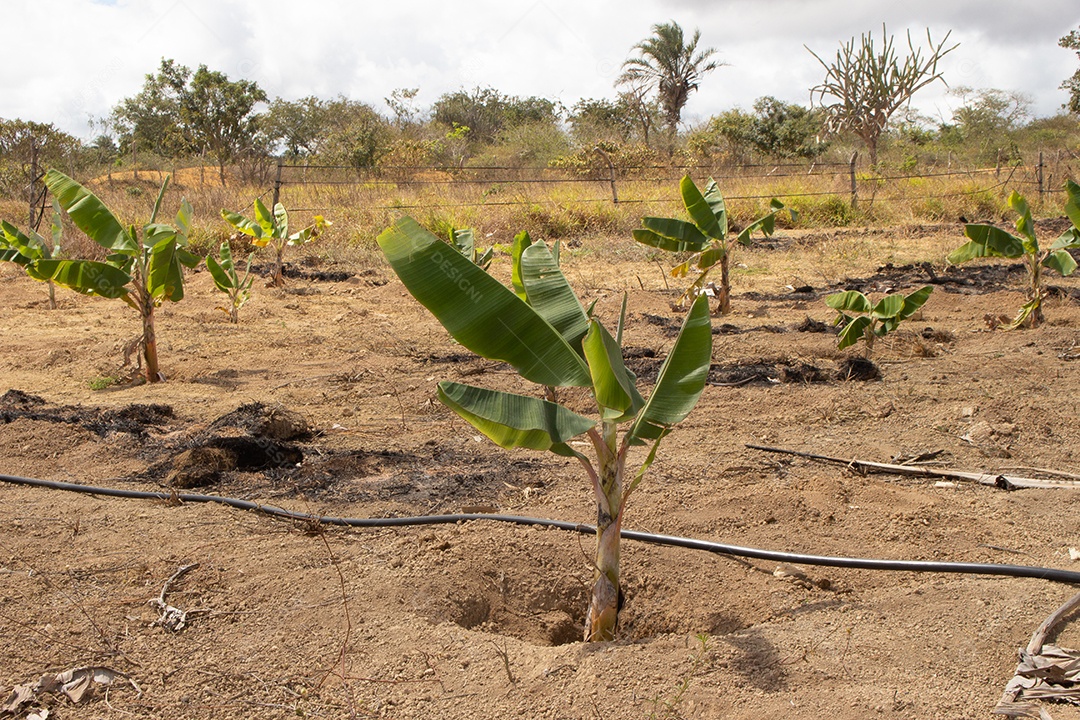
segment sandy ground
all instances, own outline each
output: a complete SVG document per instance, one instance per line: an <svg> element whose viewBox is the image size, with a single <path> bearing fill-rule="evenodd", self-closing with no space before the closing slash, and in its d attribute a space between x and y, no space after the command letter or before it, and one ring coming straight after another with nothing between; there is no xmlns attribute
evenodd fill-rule
<svg viewBox="0 0 1080 720"><path fill-rule="evenodd" d="M391 529L348 529L282 520L219 505L124 499L3 484L0 488L0 686L33 683L43 674L92 665L119 672L111 689L77 705L53 693L23 708L50 707L53 718L383 717L388 718L987 718L1016 666L1017 648L1076 588L1040 580L799 567L800 574L777 577L775 564L630 542L623 544L624 608L617 642L580 643L592 539L559 531L483 522ZM498 450L438 403L434 383L445 378L508 389L524 387L505 366L469 357L406 292L386 267L308 267L282 291L258 287L238 326L227 323L207 272L191 275L188 300L162 309L158 327L165 384L111 384L139 321L123 304L60 292L61 309L47 309L45 288L8 267L0 269L0 473L128 489L213 493L320 515L381 518L478 510L590 523L595 507L580 467L559 456ZM828 555L1019 564L1080 570L1068 548L1080 546L1080 491L1004 489L855 472L840 466L746 449L747 442L885 463L941 450L935 459L950 468L1039 476L1034 467L1079 473L1080 305L1068 296L1048 300L1046 325L1035 331L989 332L983 315L1012 312L1021 302L1020 276L1005 271L983 286L939 285L919 319L877 347L878 381L840 381L834 334L796 330L808 319L829 322L823 280L811 292L791 293L792 273L768 258L796 250L780 245L748 252L736 281L733 315L715 320L713 380L693 414L668 440L627 513L628 528L762 548ZM670 346L679 318L656 265L635 254L589 253L587 247L563 259L571 282L606 321L616 316L623 291L630 294L632 367L646 379ZM916 287L919 271L874 275L882 247L901 245L909 235L900 229L884 246L880 238L806 236L799 247L824 259L823 243L855 248L869 287ZM177 569L193 563L164 599L191 614L179 633L161 627L152 601ZM266 418L294 419L299 415L309 432L269 442ZM228 451L220 466L204 455L188 473L176 470L185 451L210 446ZM1076 625L1066 625L1059 644L1080 646ZM1052 706L1054 719L1080 717L1075 708ZM566 392L567 402L585 407L588 397ZM1054 280L1071 293L1079 283Z"/></svg>

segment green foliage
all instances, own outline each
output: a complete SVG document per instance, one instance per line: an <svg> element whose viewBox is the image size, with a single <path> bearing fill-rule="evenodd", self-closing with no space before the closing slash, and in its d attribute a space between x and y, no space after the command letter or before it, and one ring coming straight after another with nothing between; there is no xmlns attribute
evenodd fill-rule
<svg viewBox="0 0 1080 720"><path fill-rule="evenodd" d="M653 35L636 44L631 50L638 53L637 57L631 57L623 63L623 72L617 80L616 84L655 93L669 129L673 134L680 121L682 111L692 92L697 90L702 77L724 64L711 58L717 53L714 48L697 49L701 34L698 30L687 40L681 27L675 22L657 24L652 27Z"/></svg>
<svg viewBox="0 0 1080 720"><path fill-rule="evenodd" d="M494 143L503 130L528 123L554 125L558 117L555 102L544 98L505 96L495 89L478 87L469 92L462 90L442 95L433 105L433 117L436 122L449 128L468 127L470 140L477 143Z"/></svg>
<svg viewBox="0 0 1080 720"><path fill-rule="evenodd" d="M6 221L0 221L0 262L7 261L20 265L32 277L39 280L47 280L49 287L50 308L56 309L54 285L50 280L36 275L36 260L49 260L60 257L61 250L62 228L59 204L54 200L52 204L53 211L50 226L51 243L29 228L26 234Z"/></svg>
<svg viewBox="0 0 1080 720"><path fill-rule="evenodd" d="M220 184L225 185L224 167L252 149L256 138L257 120L256 105L267 100L266 94L255 82L246 80L229 80L225 74L202 65L194 72L170 59L163 59L157 75L147 74L142 92L133 97L125 99L113 109L113 124L121 130L123 144L134 142L160 156L175 158L206 151L218 161Z"/></svg>
<svg viewBox="0 0 1080 720"><path fill-rule="evenodd" d="M206 261L207 267L214 281L216 288L227 295L229 299L228 307L219 307L229 318L231 323L238 324L238 312L250 297L250 291L254 278L251 274L251 264L254 253L248 254L243 275L238 274L229 241L221 242L218 259L208 255Z"/></svg>
<svg viewBox="0 0 1080 720"><path fill-rule="evenodd" d="M861 292L850 290L826 296L825 303L838 312L835 324L841 327L838 337L838 349L844 349L864 339L868 356L872 354L874 340L878 337L883 337L897 328L901 322L908 319L924 305L933 290L933 286L925 286L906 296L901 293L889 294L874 304Z"/></svg>
<svg viewBox="0 0 1080 720"><path fill-rule="evenodd" d="M1080 115L1080 68L1071 77L1062 82L1060 88L1066 90L1069 94L1069 100L1062 106L1074 115ZM1060 47L1076 51L1077 57L1080 58L1080 29L1071 31L1059 40Z"/></svg>
<svg viewBox="0 0 1080 720"><path fill-rule="evenodd" d="M272 272L271 285L280 286L284 284L283 272L283 256L286 246L302 246L316 239L326 227L333 224L320 215L315 215L313 224L290 235L288 212L281 203L276 204L272 213L258 198L254 201L255 219L251 220L237 213L222 208L221 215L230 225L240 232L252 238L252 244L258 247L272 246L275 252L275 265Z"/></svg>
<svg viewBox="0 0 1080 720"><path fill-rule="evenodd" d="M1069 276L1076 270L1077 264L1068 250L1080 248L1080 187L1070 179L1065 186L1067 197L1065 212L1074 226L1064 231L1045 251L1040 247L1035 234L1035 227L1030 208L1025 198L1014 191L1008 199L1009 207L1019 215L1015 225L1018 235L1014 235L992 225L972 224L965 225L965 236L970 240L947 256L948 263L959 264L980 257L1022 258L1029 275L1028 299L1012 322L1006 327L1015 328L1023 326L1036 327L1043 321L1042 302L1046 295L1042 282L1042 270L1046 268L1054 270L1063 276Z"/></svg>
<svg viewBox="0 0 1080 720"><path fill-rule="evenodd" d="M138 312L143 321L142 346L146 380L151 383L164 379L159 370L157 357L154 309L166 300L175 302L184 298L183 267L193 268L202 260L187 249L192 217L192 206L184 199L172 225L156 222L168 181L167 177L157 197L149 222L138 232L134 226L125 227L99 198L74 180L55 170L49 170L44 177L45 184L76 226L95 242L110 252L105 262L48 258L36 259L28 265L28 273L39 280L47 280L84 294L122 300Z"/></svg>
<svg viewBox="0 0 1080 720"><path fill-rule="evenodd" d="M642 221L643 227L633 231L633 237L638 243L675 253L691 253L690 257L671 270L672 277L686 277L693 267L701 272L685 292L683 298L700 296L710 294L709 274L719 266L721 273L721 282L718 292L717 313L724 314L730 312L730 294L729 261L731 247L728 236L728 217L725 202L716 182L711 178L703 195L688 175L680 181L680 192L685 209L691 218L691 222L670 218L645 217ZM760 231L766 238L773 234L777 215L786 206L775 197L770 203L771 211L749 224L737 234L734 240L745 246L752 244L754 232Z"/></svg>
<svg viewBox="0 0 1080 720"><path fill-rule="evenodd" d="M0 119L0 194L9 197L26 198L26 190L33 183L39 182L40 178L31 177L33 168L32 159L36 155L37 166L71 165L81 149L81 144L78 139L60 130L53 125L14 119Z"/></svg>
<svg viewBox="0 0 1080 720"><path fill-rule="evenodd" d="M489 248L482 254L476 246L474 233L472 229L455 229L451 228L448 232L447 237L448 244L484 271L488 270L494 255L494 248Z"/></svg>
<svg viewBox="0 0 1080 720"><path fill-rule="evenodd" d="M500 447L544 450L579 460L591 480L598 508L596 573L586 630L586 640L612 639L615 631L619 601L619 533L626 502L655 457L661 439L692 410L704 387L711 359L711 332L707 302L702 296L694 304L647 400L636 387L636 378L624 365L621 346L626 310L625 298L616 332L612 334L578 302L550 249L521 232L513 245L512 289L503 286L462 254L453 251L410 218L403 218L378 236L379 245L405 287L465 347L483 357L508 363L525 379L545 387L545 399L446 381L438 384L439 399ZM598 418L583 415L555 401L556 387L591 388ZM649 451L632 478L624 473L630 447L648 445ZM579 451L571 441L584 435L595 452L592 458ZM619 426L629 423L619 439Z"/></svg>

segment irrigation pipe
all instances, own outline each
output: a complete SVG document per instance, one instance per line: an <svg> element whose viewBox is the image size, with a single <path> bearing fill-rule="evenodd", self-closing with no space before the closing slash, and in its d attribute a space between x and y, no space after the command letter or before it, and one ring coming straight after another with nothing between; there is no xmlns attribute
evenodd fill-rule
<svg viewBox="0 0 1080 720"><path fill-rule="evenodd" d="M254 511L281 518L337 526L378 528L457 523L471 521L490 521L551 528L591 535L597 533L594 526L564 521L502 514L458 514L381 518L349 518L317 515L287 510L242 499L211 495L130 490L102 487L0 474L0 482L76 492L111 497L222 504L238 509ZM956 573L1033 578L1063 583L1080 584L1080 572L1045 567L976 563L892 560L820 556L758 549L689 538L627 530L621 530L624 539L660 545L705 551L718 554L795 564L873 570L916 572Z"/></svg>

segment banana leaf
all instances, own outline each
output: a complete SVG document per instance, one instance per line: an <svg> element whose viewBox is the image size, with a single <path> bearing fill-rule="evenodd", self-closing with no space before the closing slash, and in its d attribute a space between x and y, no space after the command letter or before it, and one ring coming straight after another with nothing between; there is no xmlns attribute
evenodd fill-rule
<svg viewBox="0 0 1080 720"><path fill-rule="evenodd" d="M43 259L30 264L26 272L36 279L44 281L50 280L57 284L87 295L93 295L108 298L121 298L128 294L127 284L131 281L131 277L121 269L111 264L94 261L80 260L63 260Z"/></svg>
<svg viewBox="0 0 1080 720"><path fill-rule="evenodd" d="M709 238L722 242L726 239L726 227L722 227L713 209L688 175L680 180L680 191L684 205L694 224L699 231Z"/></svg>
<svg viewBox="0 0 1080 720"><path fill-rule="evenodd" d="M861 316L851 320L838 334L838 349L843 349L857 343L864 335L866 328L872 326L873 320L867 316Z"/></svg>
<svg viewBox="0 0 1080 720"><path fill-rule="evenodd" d="M849 290L827 296L825 300L827 306L842 312L869 313L872 309L872 305L863 293L857 291Z"/></svg>
<svg viewBox="0 0 1080 720"><path fill-rule="evenodd" d="M637 415L628 434L629 441L636 444L648 439L657 440L669 428L684 419L697 402L706 382L711 362L712 342L711 326L707 296L699 295L687 315L679 335L661 368L653 392Z"/></svg>
<svg viewBox="0 0 1080 720"><path fill-rule="evenodd" d="M1058 249L1049 253L1043 260L1041 264L1056 271L1064 277L1071 275L1077 268L1077 262L1066 249Z"/></svg>
<svg viewBox="0 0 1080 720"><path fill-rule="evenodd" d="M0 221L0 261L10 261L20 265L25 266L36 260L49 258L50 254L42 238L32 231L29 235L25 234L17 228L6 221Z"/></svg>
<svg viewBox="0 0 1080 720"><path fill-rule="evenodd" d="M441 401L499 446L505 448L525 448L551 451L564 456L578 456L577 452L567 446L567 441L586 432L597 424L594 420L577 414L555 403L546 400L447 381L438 383L438 394Z"/></svg>
<svg viewBox="0 0 1080 720"><path fill-rule="evenodd" d="M588 387L592 383L589 369L582 358L542 316L510 290L423 228L411 218L404 217L378 236L377 241L393 269L410 293L433 314L454 338L465 347L483 357L509 363L527 380L543 385Z"/></svg>
<svg viewBox="0 0 1080 720"><path fill-rule="evenodd" d="M705 235L692 223L672 218L644 217L641 222L645 230L668 241L663 244L656 244L648 239L640 239L636 236L640 229L634 231L635 240L658 248L675 252L688 251L699 251L709 244L710 239Z"/></svg>
<svg viewBox="0 0 1080 720"><path fill-rule="evenodd" d="M947 256L947 261L952 264L959 264L978 257L1000 257L1013 259L1021 257L1025 254L1024 240L994 226L978 224L967 224L965 228L965 236L971 240Z"/></svg>
<svg viewBox="0 0 1080 720"><path fill-rule="evenodd" d="M635 416L645 403L635 385L635 377L626 369L619 344L595 318L590 322L588 332L582 344L592 377L593 391L604 422L622 422Z"/></svg>
<svg viewBox="0 0 1080 720"><path fill-rule="evenodd" d="M79 228L90 238L108 250L133 256L138 254L138 246L133 236L123 226L99 198L81 185L59 171L49 169L44 176L44 181L49 190Z"/></svg>
<svg viewBox="0 0 1080 720"><path fill-rule="evenodd" d="M524 249L520 262L520 273L528 304L553 327L557 330L566 342L575 350L581 347L581 340L589 329L589 320L580 302L568 283L552 253L544 243L536 243Z"/></svg>
<svg viewBox="0 0 1080 720"><path fill-rule="evenodd" d="M527 300L527 298L521 274L521 259L524 252L533 242L527 231L523 231L515 236L511 251L512 269L511 268L512 276L511 280L514 291L522 300Z"/></svg>

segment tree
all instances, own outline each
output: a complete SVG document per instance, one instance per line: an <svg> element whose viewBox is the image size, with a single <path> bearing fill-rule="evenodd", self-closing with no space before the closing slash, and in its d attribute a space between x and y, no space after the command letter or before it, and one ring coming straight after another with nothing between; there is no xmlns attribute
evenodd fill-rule
<svg viewBox="0 0 1080 720"><path fill-rule="evenodd" d="M267 100L266 94L255 82L244 80L230 81L224 73L213 71L202 65L194 72L172 60L163 59L157 75L147 75L143 90L135 97L126 99L114 109L113 116L119 126L126 131L127 139L166 157L180 157L205 150L217 160L221 184L225 185L225 166L253 149L259 117L255 110L256 105Z"/></svg>
<svg viewBox="0 0 1080 720"><path fill-rule="evenodd" d="M1061 84L1060 88L1069 92L1069 100L1062 106L1071 113L1080 115L1080 68L1072 76ZM1076 51L1080 59L1080 29L1070 31L1070 32L1059 40L1059 47Z"/></svg>
<svg viewBox="0 0 1080 720"><path fill-rule="evenodd" d="M271 103L261 122L261 128L273 148L284 151L284 156L292 160L316 154L320 145L320 141L324 139L326 122L323 101L316 97L311 96L294 101L275 98Z"/></svg>
<svg viewBox="0 0 1080 720"><path fill-rule="evenodd" d="M937 68L940 60L959 45L945 46L951 31L935 46L927 29L928 56L924 58L921 48L916 49L909 31L907 38L910 54L902 58L897 55L893 37L888 35L883 24L882 47L878 49L870 33L863 34L857 46L855 37L841 45L833 62L829 64L807 47L808 51L819 61L826 72L825 81L811 89L812 100L815 96L826 114L825 129L830 132L852 132L866 145L872 165L877 165L878 142L894 113L907 103L915 92L942 77Z"/></svg>
<svg viewBox="0 0 1080 720"><path fill-rule="evenodd" d="M725 63L710 59L717 51L713 48L707 48L699 51L700 31L696 29L689 42L685 41L683 30L675 21L669 23L653 25L653 36L638 43L632 49L638 52L640 56L627 59L623 64L623 72L616 81L616 85L624 85L639 88L649 92L655 90L666 122L672 135L681 119L681 113L688 100L690 93L697 90L702 77Z"/></svg>
<svg viewBox="0 0 1080 720"><path fill-rule="evenodd" d="M42 168L49 166L70 166L73 158L83 150L82 143L76 138L60 130L53 125L18 119L0 119L0 192L6 197L25 197L36 207L44 198L44 190L39 186ZM33 175L35 163L38 169L38 178Z"/></svg>

